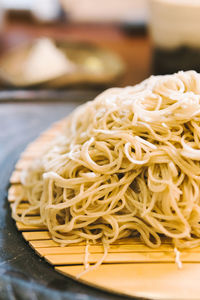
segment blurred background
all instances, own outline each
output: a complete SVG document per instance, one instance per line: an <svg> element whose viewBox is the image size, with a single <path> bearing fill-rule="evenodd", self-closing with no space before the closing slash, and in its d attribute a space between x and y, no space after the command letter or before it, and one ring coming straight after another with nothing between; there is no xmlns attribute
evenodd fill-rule
<svg viewBox="0 0 200 300"><path fill-rule="evenodd" d="M108 87L133 85L145 79L151 74L162 74L171 73L181 70L193 69L200 71L200 41L199 37L200 27L200 0L74 0L0 0L0 90L4 89L4 94L0 98L5 97L5 89L17 98L17 94L21 98L23 94L18 90L35 90L35 97L39 96L54 98L56 91L60 92L59 97L65 97L64 90L70 91L85 90L98 92ZM38 90L47 90L43 94Z"/></svg>
<svg viewBox="0 0 200 300"><path fill-rule="evenodd" d="M148 20L148 0L30 0L0 0L0 89L14 90L47 89L55 90L72 89L91 89L99 91L113 85L118 86L134 85L147 77L151 72L151 50L146 28Z"/></svg>

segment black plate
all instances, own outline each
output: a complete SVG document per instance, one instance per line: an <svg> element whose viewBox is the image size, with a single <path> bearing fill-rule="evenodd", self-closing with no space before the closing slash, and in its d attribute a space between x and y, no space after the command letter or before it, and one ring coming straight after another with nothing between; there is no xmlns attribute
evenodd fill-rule
<svg viewBox="0 0 200 300"><path fill-rule="evenodd" d="M58 273L46 262L37 255L29 246L22 237L21 233L17 231L14 221L11 219L10 210L7 200L7 190L9 186L9 178L14 168L16 162L27 144L35 139L41 131L45 130L51 123L60 119L69 114L79 103L74 98L74 102L49 102L9 103L1 103L0 106L0 300L13 299L54 300L102 300L104 299L109 300L128 299L125 297L114 295L95 289L77 282ZM83 95L82 100L89 99L87 94ZM91 92L89 97L91 98Z"/></svg>

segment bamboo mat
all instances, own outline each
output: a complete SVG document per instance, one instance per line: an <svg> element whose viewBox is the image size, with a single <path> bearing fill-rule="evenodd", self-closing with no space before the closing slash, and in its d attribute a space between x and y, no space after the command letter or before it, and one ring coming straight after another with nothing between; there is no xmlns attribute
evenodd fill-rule
<svg viewBox="0 0 200 300"><path fill-rule="evenodd" d="M42 257L47 261L59 272L74 279L93 286L113 292L133 296L144 297L154 299L200 299L200 287L199 283L200 273L200 247L182 251L180 257L183 265L180 270L175 263L175 255L174 250L168 239L163 239L163 243L159 249L152 249L146 246L137 238L131 238L123 239L111 245L109 252L103 264L96 269L85 274L79 280L75 277L84 270L83 264L85 255L85 243L80 243L65 247L60 247L57 243L52 240L50 235L45 226L29 226L16 222L17 229L21 231L24 238L40 257ZM64 120L56 123L26 148L16 165L10 179L11 185L8 192L8 200L11 206L21 192L22 188L20 181L21 172L28 167L35 158L42 154L48 144L62 129L64 125ZM89 245L89 255L88 262L92 264L98 261L103 256L103 248L101 244ZM25 198L23 202L18 208L18 213L21 214L29 205ZM37 219L39 216L39 211L35 210L30 212L30 218Z"/></svg>

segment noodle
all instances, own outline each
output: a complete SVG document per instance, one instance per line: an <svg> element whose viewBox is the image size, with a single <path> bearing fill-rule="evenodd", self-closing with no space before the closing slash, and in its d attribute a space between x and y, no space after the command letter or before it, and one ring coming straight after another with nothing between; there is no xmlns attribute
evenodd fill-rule
<svg viewBox="0 0 200 300"><path fill-rule="evenodd" d="M200 75L193 71L187 71L172 75L158 76L153 76L138 85L131 87L109 89L97 97L94 101L86 103L77 109L67 118L64 132L49 146L47 150L28 170L23 178L24 191L30 206L20 217L17 213L17 208L23 198L18 199L13 207L13 218L26 224L45 224L54 240L63 245L85 241L95 242L102 241L106 254L110 244L119 239L138 235L145 244L153 248L161 246L161 235L169 237L176 248L192 247L200 245ZM40 216L38 220L31 220L28 215L31 211L39 208ZM85 265L89 267L86 259Z"/></svg>

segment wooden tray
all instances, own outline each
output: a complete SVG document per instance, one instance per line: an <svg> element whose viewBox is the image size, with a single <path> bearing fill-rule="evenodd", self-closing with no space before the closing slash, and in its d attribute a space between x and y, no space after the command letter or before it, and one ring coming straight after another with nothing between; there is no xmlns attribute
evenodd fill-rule
<svg viewBox="0 0 200 300"><path fill-rule="evenodd" d="M89 285L113 292L133 296L157 299L200 299L200 287L199 283L200 271L200 247L182 251L180 257L183 265L180 270L175 263L175 255L173 247L167 239L163 240L162 246L158 249L153 249L149 248L140 242L137 238L121 240L110 247L109 253L104 262L98 269L88 272L79 279L75 277L84 269L83 264L85 252L85 244L81 243L65 247L60 247L57 243L52 240L50 235L45 226L40 227L23 225L22 223L16 222L16 226L28 243L38 254L55 267L55 270L65 275L73 278ZM28 167L33 160L43 152L47 145L62 129L64 120L56 123L25 149L17 163L10 179L11 186L8 193L8 200L11 206L19 194L22 187L20 181L20 175L23 170ZM94 263L100 259L103 253L103 248L101 244L89 245L89 262ZM28 203L25 199L18 209L18 213L22 213L27 207ZM38 211L34 211L31 216L33 218L38 218Z"/></svg>

